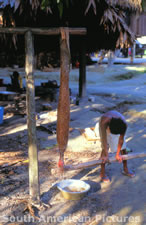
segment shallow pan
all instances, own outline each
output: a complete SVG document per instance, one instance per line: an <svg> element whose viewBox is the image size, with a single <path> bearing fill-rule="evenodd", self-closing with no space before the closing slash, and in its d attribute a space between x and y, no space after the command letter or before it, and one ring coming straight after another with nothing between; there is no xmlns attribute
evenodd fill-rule
<svg viewBox="0 0 146 225"><path fill-rule="evenodd" d="M86 194L90 189L90 185L83 181L74 179L67 179L62 181L57 184L58 189L60 190L64 198L70 200L78 200L84 197Z"/></svg>

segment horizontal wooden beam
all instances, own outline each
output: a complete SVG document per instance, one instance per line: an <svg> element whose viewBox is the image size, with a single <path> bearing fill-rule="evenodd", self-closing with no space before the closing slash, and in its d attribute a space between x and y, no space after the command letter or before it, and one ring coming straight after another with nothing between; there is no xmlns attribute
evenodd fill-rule
<svg viewBox="0 0 146 225"><path fill-rule="evenodd" d="M64 171L73 170L85 169L87 168L96 166L101 164L102 162L102 160L93 160L95 161L91 161L77 164L73 165L65 165L64 167ZM131 160L129 159L139 158L146 157L146 151L144 154L144 152L142 153L135 153L126 155L122 155L123 160ZM117 161L115 157L115 155L111 157L109 157L109 163L117 162ZM56 168L51 170L52 174L56 174L55 173L57 174L57 171L60 169Z"/></svg>
<svg viewBox="0 0 146 225"><path fill-rule="evenodd" d="M59 35L61 31L61 27L57 28L40 28L24 27L14 27L16 28L12 27L11 28L5 27L7 28L0 28L0 33L17 34L24 34L28 31L30 31L34 34L39 35ZM70 34L73 35L86 35L86 28L70 28L66 27L63 29L68 29Z"/></svg>
<svg viewBox="0 0 146 225"><path fill-rule="evenodd" d="M67 28L69 29L69 33L72 35L86 35L87 31L87 29L85 28Z"/></svg>

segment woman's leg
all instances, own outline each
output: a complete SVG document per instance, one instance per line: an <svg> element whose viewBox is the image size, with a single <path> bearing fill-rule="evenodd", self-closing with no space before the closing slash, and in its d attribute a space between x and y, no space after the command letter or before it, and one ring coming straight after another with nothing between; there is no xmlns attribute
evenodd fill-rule
<svg viewBox="0 0 146 225"><path fill-rule="evenodd" d="M127 160L123 160L123 174L132 178L133 177L136 175L128 169ZM122 149L121 151L121 155L126 155L127 153L126 149Z"/></svg>

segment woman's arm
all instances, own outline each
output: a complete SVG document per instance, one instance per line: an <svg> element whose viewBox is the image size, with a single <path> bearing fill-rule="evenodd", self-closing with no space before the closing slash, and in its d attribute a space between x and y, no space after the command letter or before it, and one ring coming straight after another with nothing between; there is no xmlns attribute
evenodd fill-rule
<svg viewBox="0 0 146 225"><path fill-rule="evenodd" d="M124 135L126 134L121 134L119 138L118 147L117 148L116 159L120 162L122 162L122 156L120 156L120 152L123 144L124 142Z"/></svg>

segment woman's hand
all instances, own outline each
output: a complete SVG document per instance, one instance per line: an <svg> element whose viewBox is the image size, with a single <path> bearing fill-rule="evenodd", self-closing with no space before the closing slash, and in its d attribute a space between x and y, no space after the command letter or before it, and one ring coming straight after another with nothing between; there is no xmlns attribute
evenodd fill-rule
<svg viewBox="0 0 146 225"><path fill-rule="evenodd" d="M109 158L107 150L106 152L104 151L102 151L100 158L102 161L102 163L105 163L109 162Z"/></svg>
<svg viewBox="0 0 146 225"><path fill-rule="evenodd" d="M118 154L116 154L116 160L119 161L120 164L123 160L122 156Z"/></svg>

